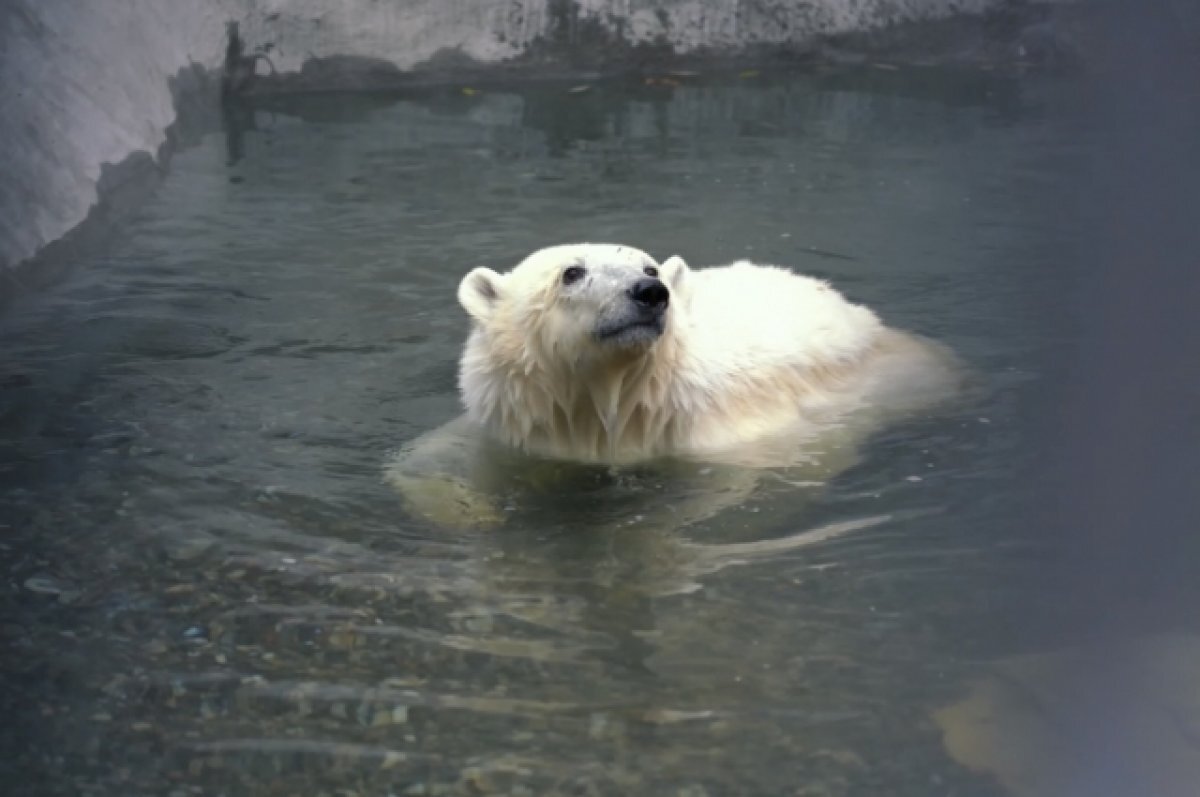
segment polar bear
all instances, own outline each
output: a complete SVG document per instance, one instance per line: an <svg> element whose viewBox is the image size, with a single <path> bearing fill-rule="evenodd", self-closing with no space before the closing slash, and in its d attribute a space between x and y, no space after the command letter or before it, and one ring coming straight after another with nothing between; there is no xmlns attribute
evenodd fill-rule
<svg viewBox="0 0 1200 797"><path fill-rule="evenodd" d="M694 480L685 505L666 508L672 524L687 524L743 500L755 487L764 468L790 473L802 482L821 481L852 463L861 440L889 419L933 404L952 393L957 379L952 357L937 345L884 325L871 309L851 303L826 282L776 267L743 262L692 271L678 255L659 263L642 250L614 244L572 244L538 250L506 274L479 267L462 278L457 297L473 323L460 363L459 382L466 415L408 445L389 465L389 476L416 513L451 527L499 524L517 492L548 486L561 497L572 476L567 462L631 469L653 462L666 474Z"/></svg>

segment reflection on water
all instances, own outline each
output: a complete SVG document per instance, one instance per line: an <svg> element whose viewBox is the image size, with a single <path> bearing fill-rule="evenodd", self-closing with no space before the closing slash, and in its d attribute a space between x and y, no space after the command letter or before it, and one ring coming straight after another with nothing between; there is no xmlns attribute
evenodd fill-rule
<svg viewBox="0 0 1200 797"><path fill-rule="evenodd" d="M26 793L397 794L996 794L999 787L948 758L930 711L957 694L972 659L1009 653L1059 625L1050 607L1030 632L1016 618L1038 596L1037 545L1021 527L1019 481L1030 380L1061 332L1045 309L1059 292L1053 265L1069 241L1057 215L1079 146L1064 105L1070 86L883 73L704 86L559 88L401 100L329 97L234 113L227 128L177 156L156 199L64 283L2 319L6 354L0 374L0 467L10 610L6 614L4 775ZM820 491L768 483L744 505L678 533L617 529L586 535L547 520L489 535L444 534L408 517L380 474L396 446L458 414L454 362L467 325L453 298L458 277L476 264L504 269L533 248L570 240L617 240L700 264L745 257L781 262L829 278L890 321L949 343L977 372L981 394L947 415L918 418L873 438L860 463Z"/></svg>

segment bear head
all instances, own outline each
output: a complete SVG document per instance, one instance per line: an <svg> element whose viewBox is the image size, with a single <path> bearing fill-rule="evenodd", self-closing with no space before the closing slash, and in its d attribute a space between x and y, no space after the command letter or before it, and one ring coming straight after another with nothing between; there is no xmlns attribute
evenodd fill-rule
<svg viewBox="0 0 1200 797"><path fill-rule="evenodd" d="M506 359L528 362L529 357L554 360L554 365L576 367L586 363L643 354L672 329L685 309L684 283L688 265L676 255L660 265L646 253L630 247L610 244L578 244L549 247L533 253L505 275L484 267L473 269L459 285L458 298L476 327L496 348L511 353Z"/></svg>

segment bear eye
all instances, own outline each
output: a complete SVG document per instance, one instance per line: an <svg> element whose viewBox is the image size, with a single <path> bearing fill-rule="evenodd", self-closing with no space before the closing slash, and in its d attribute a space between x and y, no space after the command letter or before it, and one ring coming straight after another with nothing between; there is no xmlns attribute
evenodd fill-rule
<svg viewBox="0 0 1200 797"><path fill-rule="evenodd" d="M659 272L657 268L653 266L648 266L643 269L646 276L654 278L658 278Z"/></svg>
<svg viewBox="0 0 1200 797"><path fill-rule="evenodd" d="M562 275L562 281L564 285L569 285L581 279L586 273L586 269L580 266L571 266L564 271Z"/></svg>

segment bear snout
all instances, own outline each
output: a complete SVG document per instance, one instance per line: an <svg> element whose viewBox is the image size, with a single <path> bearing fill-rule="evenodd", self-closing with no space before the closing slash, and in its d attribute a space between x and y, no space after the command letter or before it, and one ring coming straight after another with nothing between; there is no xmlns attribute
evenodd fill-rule
<svg viewBox="0 0 1200 797"><path fill-rule="evenodd" d="M653 310L664 310L669 302L670 293L666 285L660 280L656 278L642 278L629 289L628 294L631 299L642 308Z"/></svg>

